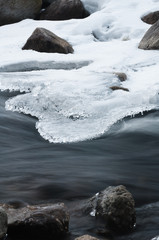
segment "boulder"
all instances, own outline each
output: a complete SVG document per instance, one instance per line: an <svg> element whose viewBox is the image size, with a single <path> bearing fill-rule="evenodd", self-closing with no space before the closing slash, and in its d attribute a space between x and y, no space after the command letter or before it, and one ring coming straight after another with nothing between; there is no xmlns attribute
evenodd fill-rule
<svg viewBox="0 0 159 240"><path fill-rule="evenodd" d="M0 0L0 26L7 24L15 23L24 19L28 18L35 19L39 13L41 9L42 4L42 0L4 0Z"/></svg>
<svg viewBox="0 0 159 240"><path fill-rule="evenodd" d="M114 72L114 73L118 78L121 82L128 80L127 79L127 75L125 73L121 72Z"/></svg>
<svg viewBox="0 0 159 240"><path fill-rule="evenodd" d="M7 224L8 222L8 218L6 212L2 209L0 209L0 239L6 238L5 237L7 232L8 224Z"/></svg>
<svg viewBox="0 0 159 240"><path fill-rule="evenodd" d="M40 19L43 20L61 20L76 19L81 19L89 16L89 15L88 11L84 9L83 3L79 0L60 0L56 1L53 1L40 15Z"/></svg>
<svg viewBox="0 0 159 240"><path fill-rule="evenodd" d="M159 49L159 19L155 24L151 26L147 32L146 32L144 36L140 42L138 47L141 49L148 50L152 50Z"/></svg>
<svg viewBox="0 0 159 240"><path fill-rule="evenodd" d="M42 205L28 206L21 208L14 208L13 206L6 204L3 205L3 209L4 209L8 216L8 234L11 238L42 239L59 239L59 237L64 235L68 232L69 224L69 215L63 203L60 204L48 204Z"/></svg>
<svg viewBox="0 0 159 240"><path fill-rule="evenodd" d="M150 13L143 16L141 18L142 21L148 24L153 24L159 20L159 11L154 11L156 12L150 12Z"/></svg>
<svg viewBox="0 0 159 240"><path fill-rule="evenodd" d="M110 89L114 91L119 90L121 90L129 92L129 89L127 88L122 87L118 86L111 86Z"/></svg>
<svg viewBox="0 0 159 240"><path fill-rule="evenodd" d="M111 187L111 186L107 188L103 191L95 195L93 198L89 199L85 205L84 211L89 213L94 216L99 217L104 221L106 227L120 233L125 233L129 232L133 230L136 222L135 205L134 199L133 198L131 194L124 186L121 185L116 187Z"/></svg>
<svg viewBox="0 0 159 240"><path fill-rule="evenodd" d="M23 47L22 49L24 50L28 50L31 49L39 52L58 53L65 53L63 54L73 53L73 51L74 51L72 47L68 42L61 38L56 35L50 31L46 29L42 28L36 28L35 30L29 38L26 43Z"/></svg>
<svg viewBox="0 0 159 240"><path fill-rule="evenodd" d="M84 235L75 239L76 240L100 240L96 238L88 235Z"/></svg>

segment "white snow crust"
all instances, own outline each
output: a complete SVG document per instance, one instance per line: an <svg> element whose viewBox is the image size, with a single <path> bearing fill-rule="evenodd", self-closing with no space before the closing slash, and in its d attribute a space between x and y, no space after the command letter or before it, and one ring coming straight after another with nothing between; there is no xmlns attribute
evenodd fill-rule
<svg viewBox="0 0 159 240"><path fill-rule="evenodd" d="M110 127L119 120L127 116L136 114L147 110L158 109L159 101L158 93L159 91L159 51L146 51L138 49L138 45L144 34L150 26L142 22L140 17L147 12L159 10L159 1L151 0L83 0L84 6L92 13L87 19L74 19L66 21L37 21L28 19L15 24L8 25L0 27L0 90L21 91L19 92L24 93L9 99L6 103L6 109L30 114L38 118L36 127L42 137L52 142L57 143L76 142L96 138L107 132ZM74 54L41 53L30 50L21 50L26 41L36 27L43 27L51 31L70 42L75 50ZM122 84L113 72L125 72L129 78ZM129 89L129 92L119 90L114 92L109 88L114 85L121 86ZM13 69L5 73L5 69ZM27 70L29 65L32 71ZM43 70L36 71L36 68ZM49 62L51 67L47 67ZM22 71L26 67L26 71Z"/></svg>

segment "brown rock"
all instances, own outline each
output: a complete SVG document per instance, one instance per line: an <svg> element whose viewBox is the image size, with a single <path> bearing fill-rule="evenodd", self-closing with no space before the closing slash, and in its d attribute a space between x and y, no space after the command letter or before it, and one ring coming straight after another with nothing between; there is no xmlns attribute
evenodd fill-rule
<svg viewBox="0 0 159 240"><path fill-rule="evenodd" d="M159 19L155 24L151 26L147 32L146 32L144 36L140 42L138 47L141 49L148 50L154 50L159 49Z"/></svg>
<svg viewBox="0 0 159 240"><path fill-rule="evenodd" d="M143 16L141 18L142 21L148 24L153 24L159 20L159 11L154 11L156 12L150 12L150 13Z"/></svg>
<svg viewBox="0 0 159 240"><path fill-rule="evenodd" d="M42 5L42 0L26 0L0 0L0 26L17 22L27 18L35 19L39 13Z"/></svg>
<svg viewBox="0 0 159 240"><path fill-rule="evenodd" d="M12 238L24 238L33 239L31 238L40 239L59 239L59 237L67 233L68 232L69 222L69 215L64 205L65 204L51 204L41 205L29 206L22 208L18 208L18 209L6 204L2 205L2 206L8 216L8 235Z"/></svg>
<svg viewBox="0 0 159 240"><path fill-rule="evenodd" d="M85 9L82 2L79 0L57 0L59 1L55 1L49 5L46 9L46 10L41 13L40 18L42 20L66 20L74 18L77 19L81 19L89 16L89 14Z"/></svg>
<svg viewBox="0 0 159 240"><path fill-rule="evenodd" d="M125 73L121 72L114 72L114 73L118 78L121 82L128 80L127 79L127 75Z"/></svg>
<svg viewBox="0 0 159 240"><path fill-rule="evenodd" d="M73 51L74 51L72 47L68 42L61 38L56 35L50 31L46 29L42 28L36 28L35 30L25 44L22 49L24 50L28 50L31 49L39 52L58 53L65 53L63 54L73 53Z"/></svg>
<svg viewBox="0 0 159 240"><path fill-rule="evenodd" d="M109 88L113 90L113 91L117 90L121 90L129 92L129 89L127 88L122 87L118 86L113 86Z"/></svg>
<svg viewBox="0 0 159 240"><path fill-rule="evenodd" d="M76 240L100 240L96 238L88 235L84 235L75 239Z"/></svg>

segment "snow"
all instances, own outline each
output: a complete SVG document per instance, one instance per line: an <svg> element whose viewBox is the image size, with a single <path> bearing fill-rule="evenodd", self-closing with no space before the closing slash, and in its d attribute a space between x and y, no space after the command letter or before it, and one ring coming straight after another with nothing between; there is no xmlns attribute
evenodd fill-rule
<svg viewBox="0 0 159 240"><path fill-rule="evenodd" d="M159 86L159 80L158 82L159 70L158 66L159 58L158 51L145 51L137 48L142 37L150 26L142 22L140 17L149 11L159 10L159 2L152 0L133 0L129 1L125 0L83 0L84 6L92 13L87 19L75 19L64 21L36 21L27 19L18 23L0 27L0 54L1 58L0 67L0 89L13 91L18 90L24 93L10 99L6 103L6 109L30 114L38 118L36 128L43 137L51 142L58 143L74 142L92 139L106 133L109 128L115 123L126 116L153 109L158 109L159 97L158 98ZM41 53L30 50L21 50L26 41L36 27L44 27L70 42L75 50L74 54ZM128 75L128 80L121 83L113 72L124 72ZM113 91L109 88L115 85L121 86L129 89L129 92L119 91Z"/></svg>

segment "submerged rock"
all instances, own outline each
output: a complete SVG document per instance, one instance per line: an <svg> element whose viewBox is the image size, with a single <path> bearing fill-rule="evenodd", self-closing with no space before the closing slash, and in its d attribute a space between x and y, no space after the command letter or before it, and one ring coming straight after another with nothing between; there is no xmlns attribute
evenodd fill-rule
<svg viewBox="0 0 159 240"><path fill-rule="evenodd" d="M59 0L57 1L53 1L46 9L46 10L41 13L40 18L42 20L66 20L75 18L76 19L81 19L89 16L89 15L88 11L84 9L83 3L79 0Z"/></svg>
<svg viewBox="0 0 159 240"><path fill-rule="evenodd" d="M148 24L152 24L156 23L159 19L159 11L154 11L156 12L150 12L150 13L143 16L141 18L142 21Z"/></svg>
<svg viewBox="0 0 159 240"><path fill-rule="evenodd" d="M117 232L124 233L126 233L133 230L134 226L136 222L135 203L133 198L131 194L125 187L121 185L122 186L113 187L109 187L107 188L103 191L97 194L86 203L84 211L88 212L92 212L91 213L92 216L94 212L95 217L101 217L104 221L107 227Z"/></svg>
<svg viewBox="0 0 159 240"><path fill-rule="evenodd" d="M127 75L125 73L121 72L114 72L114 73L118 78L121 82L128 80L127 79Z"/></svg>
<svg viewBox="0 0 159 240"><path fill-rule="evenodd" d="M7 226L8 218L6 212L2 209L0 209L0 239L2 239L6 236L8 225Z"/></svg>
<svg viewBox="0 0 159 240"><path fill-rule="evenodd" d="M42 0L4 0L0 0L0 26L7 24L15 23L24 19L28 18L35 19L39 13L42 5Z"/></svg>
<svg viewBox="0 0 159 240"><path fill-rule="evenodd" d="M15 209L13 206L5 204L4 203L3 208L6 212L8 216L8 235L12 238L24 238L33 239L31 238L40 239L57 239L61 236L66 234L68 232L69 224L69 215L64 205L65 204L49 204L43 205L27 206L23 208L21 208Z"/></svg>
<svg viewBox="0 0 159 240"><path fill-rule="evenodd" d="M118 86L111 86L110 89L114 91L117 90L121 90L129 92L129 89L127 88L122 87Z"/></svg>
<svg viewBox="0 0 159 240"><path fill-rule="evenodd" d="M68 42L61 38L56 35L50 31L44 28L36 28L35 30L29 38L26 43L23 47L22 49L24 50L28 50L31 49L39 52L58 53L65 53L63 54L73 53L73 51L74 51L72 47Z"/></svg>
<svg viewBox="0 0 159 240"><path fill-rule="evenodd" d="M148 50L152 50L159 49L159 22L158 20L155 24L150 27L148 31L147 31L142 39L139 44L139 48L141 49Z"/></svg>
<svg viewBox="0 0 159 240"><path fill-rule="evenodd" d="M100 240L96 238L89 235L84 235L75 239L76 240Z"/></svg>

